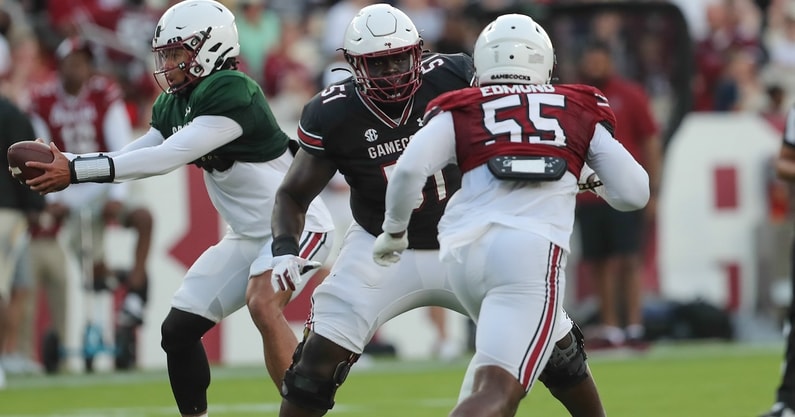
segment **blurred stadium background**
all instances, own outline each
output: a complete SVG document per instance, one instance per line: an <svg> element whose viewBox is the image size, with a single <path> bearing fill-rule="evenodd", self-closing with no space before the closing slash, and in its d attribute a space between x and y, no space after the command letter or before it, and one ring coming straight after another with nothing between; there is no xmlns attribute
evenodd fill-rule
<svg viewBox="0 0 795 417"><path fill-rule="evenodd" d="M656 231L650 235L645 258L645 322L655 343L647 353L620 351L593 354L593 365L611 416L714 415L753 416L771 404L783 350L781 320L790 300L789 260L792 222L789 187L775 180L770 163L779 148L785 113L795 100L795 0L558 1L506 0L400 0L391 2L411 15L431 50L469 53L479 30L497 14L517 11L529 14L545 25L556 47L560 82L574 81L576 60L584 39L597 34L611 41L620 73L643 84L663 132L665 159ZM85 375L80 351L87 311L76 262L69 265L74 278L69 285L68 332L64 345L67 360L60 376L10 375L8 390L0 391L0 416L154 416L175 414L165 370L165 356L159 348L159 325L184 272L199 253L217 240L224 227L206 196L198 168L187 167L162 177L135 182L135 198L152 209L156 225L150 265L150 303L139 336L136 372L113 373L111 353L98 355L95 375ZM0 0L0 54L6 53L8 65L0 66L0 91L24 107L28 88L53 73L52 51L65 34L79 33L96 43L101 70L115 75L125 88L129 112L139 130L147 128L149 106L159 90L152 83L149 41L159 14L174 2L157 0ZM342 73L330 71L343 65L337 52L346 23L366 0L222 0L238 14L244 69L260 81L284 130L293 136L304 101ZM337 415L442 415L453 405L467 356L451 362L432 360L435 333L423 311L412 311L383 327L378 339L395 347L396 357L375 359L340 391ZM275 412L278 398L263 373L259 336L245 311L238 312L207 335L204 342L216 368L210 396L214 416L244 416ZM568 270L567 308L575 319L586 324L593 320L596 302L586 268L578 261L576 232ZM107 244L111 265L127 269L133 237L124 229L112 227ZM336 182L323 193L343 232L350 219L345 185ZM523 406L520 415L565 415L564 410L539 388ZM471 329L465 318L449 312L448 328L452 339L468 348ZM289 307L288 315L299 332L307 311L309 289ZM35 335L38 343L48 326L49 313L40 298ZM110 318L116 298L100 298L93 316Z"/></svg>

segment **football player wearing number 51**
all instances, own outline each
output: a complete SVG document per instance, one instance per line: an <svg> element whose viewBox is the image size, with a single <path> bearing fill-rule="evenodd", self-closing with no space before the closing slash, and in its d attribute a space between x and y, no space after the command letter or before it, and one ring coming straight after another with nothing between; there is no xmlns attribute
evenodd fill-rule
<svg viewBox="0 0 795 417"><path fill-rule="evenodd" d="M407 200L412 212L405 252L400 262L385 268L374 262L371 255L384 218L386 188L396 163L411 139L420 127L425 106L439 94L471 86L474 75L472 59L463 54L441 54L422 51L422 41L414 24L403 12L387 4L376 4L362 8L347 27L343 43L343 52L353 71L352 77L331 85L312 99L303 109L298 134L302 148L277 192L273 218L273 256L298 255L296 249L304 213L310 201L319 194L337 171L343 174L351 189L351 207L354 220L347 232L339 255L329 275L314 291L312 312L305 334L282 386L281 416L321 416L333 407L335 394L375 331L385 322L402 313L421 306L441 306L468 314L455 295L439 257L437 234L437 224L450 197L461 186L461 171L454 165L442 165L422 178L422 187ZM575 416L588 417L600 416L586 411L601 407L595 388L581 364L572 322L565 318L559 336L563 347L575 352L572 372L568 356L551 372L550 390ZM471 378L466 378L459 397L466 397L472 389Z"/></svg>

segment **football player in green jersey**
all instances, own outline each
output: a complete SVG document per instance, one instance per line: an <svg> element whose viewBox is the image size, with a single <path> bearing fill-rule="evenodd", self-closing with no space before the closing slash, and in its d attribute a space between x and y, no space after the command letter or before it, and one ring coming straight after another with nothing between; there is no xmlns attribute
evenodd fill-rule
<svg viewBox="0 0 795 417"><path fill-rule="evenodd" d="M214 325L247 303L253 319L262 334L267 368L275 384L279 386L298 342L282 314L283 306L302 289L302 285L291 286L286 292L274 290L271 280L272 271L303 271L302 284L326 258L332 245L333 225L330 213L319 198L311 203L299 244L300 260L274 258L271 254L271 215L275 192L293 159L288 149L289 137L279 128L260 88L251 78L235 70L239 47L234 15L224 5L212 0L192 0L176 4L165 12L158 23L152 43L157 62L155 75L164 92L154 102L151 126L148 132L117 153L81 155L62 153L52 144L56 158L51 164L37 165L46 173L27 183L33 190L45 193L61 190L71 183L92 182L122 182L164 174L190 162L204 169L204 179L210 199L230 229L219 243L206 250L188 271L180 288L173 297L171 310L162 324L162 346L166 353L169 377L178 408L183 416L205 416L207 412L206 390L210 382L210 367L200 339Z"/></svg>

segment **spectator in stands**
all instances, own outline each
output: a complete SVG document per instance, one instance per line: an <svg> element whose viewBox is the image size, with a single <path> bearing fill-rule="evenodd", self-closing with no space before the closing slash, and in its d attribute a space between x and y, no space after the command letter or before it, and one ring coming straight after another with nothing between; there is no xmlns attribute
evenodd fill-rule
<svg viewBox="0 0 795 417"><path fill-rule="evenodd" d="M713 111L717 109L716 99L718 86L731 58L732 53L739 50L746 50L758 57L761 52L758 34L758 26L759 14L752 9L745 8L745 15L741 18L737 10L740 6L723 1L709 3L706 7L706 14L708 26L707 35L702 39L698 39L695 48L696 72L694 83L694 111Z"/></svg>
<svg viewBox="0 0 795 417"><path fill-rule="evenodd" d="M28 234L25 238L25 248L18 253L12 281L10 299L8 305L8 313L7 326L4 345L1 350L0 363L7 374L13 375L36 374L41 373L42 367L34 360L33 337L33 319L36 302L34 281L31 272L32 259L30 255L31 247Z"/></svg>
<svg viewBox="0 0 795 417"><path fill-rule="evenodd" d="M128 188L123 184L81 184L54 195L55 200L70 208L69 228L75 253L81 253L81 233L92 233L90 254L93 258L93 277L96 290L114 289L116 281L124 281L127 290L118 319L119 330L130 332L143 323L145 305L147 298L147 275L146 268L152 236L152 214L147 208L130 204ZM112 78L98 73L94 65L92 49L86 41L80 38L68 38L61 43L56 52L59 65L59 78L35 91L31 100L31 114L39 137L52 142L65 151L77 153L117 151L132 141L132 129L119 85ZM133 264L128 273L120 274L110 269L105 260L104 247L104 232L106 227L115 224L134 230L137 238L133 254ZM80 218L86 209L90 214L93 224L87 229Z"/></svg>
<svg viewBox="0 0 795 417"><path fill-rule="evenodd" d="M580 227L583 259L590 265L590 270L596 282L601 330L588 341L594 349L622 346L625 342L631 346L642 347L644 334L642 311L643 288L642 265L642 250L646 237L646 232L654 225L656 193L659 188L662 152L657 125L652 114L647 96L640 85L620 77L614 72L609 45L599 41L593 41L587 45L580 61L581 82L599 88L606 96L616 116L617 124L614 135L647 171L650 178L651 198L643 211L620 212L610 207L607 202L590 193L582 193L578 199L576 215ZM626 308L625 319L622 324L619 306L623 304Z"/></svg>
<svg viewBox="0 0 795 417"><path fill-rule="evenodd" d="M240 41L240 58L245 62L248 74L260 84L264 81L262 77L265 58L270 50L278 44L281 31L281 18L267 7L268 0L239 0L239 10L235 17Z"/></svg>
<svg viewBox="0 0 795 417"><path fill-rule="evenodd" d="M63 204L55 203L48 203L41 215L37 224L31 225L30 257L31 261L31 274L38 289L44 292L50 321L48 330L56 342L54 346L58 348L63 347L66 336L67 304L67 286L69 278L68 270L63 266L67 264L67 252L58 238L58 234L64 221L69 213L69 208ZM55 373L59 370L61 355L59 351L57 358L42 358L46 373ZM31 329L35 329L35 322L21 324Z"/></svg>
<svg viewBox="0 0 795 417"><path fill-rule="evenodd" d="M396 6L404 11L415 24L425 43L428 49L436 50L435 46L441 35L444 28L445 16L444 11L437 6L430 0L398 0Z"/></svg>
<svg viewBox="0 0 795 417"><path fill-rule="evenodd" d="M348 24L360 9L375 2L374 0L341 0L333 5L327 10L323 34L321 41L321 51L328 62L338 61L345 62L341 54L338 50L343 40L344 34Z"/></svg>
<svg viewBox="0 0 795 417"><path fill-rule="evenodd" d="M786 101L786 91L780 84L772 83L765 88L767 99L765 108L761 111L761 115L777 130L783 134L785 128L787 111Z"/></svg>
<svg viewBox="0 0 795 417"><path fill-rule="evenodd" d="M730 53L723 74L716 88L714 111L745 111L758 113L763 110L766 103L764 87L759 79L757 56L747 49L739 49Z"/></svg>
<svg viewBox="0 0 795 417"><path fill-rule="evenodd" d="M436 46L435 50L441 53L455 53L464 52L468 54L472 53L471 49L480 28L476 27L473 21L465 16L466 1L462 0L444 0L439 2L443 5L445 11L444 16L445 18L442 30L436 42Z"/></svg>
<svg viewBox="0 0 795 417"><path fill-rule="evenodd" d="M0 346L3 346L4 340L7 334L7 307L10 297L12 280L21 254L27 251L27 228L29 223L34 223L44 206L44 199L36 193L31 191L12 177L7 170L0 177ZM28 118L19 108L6 98L0 97L0 134L0 164L8 167L7 156L7 150L13 143L23 140L30 140L35 137L34 131ZM0 390L6 386L6 380L2 365L0 365Z"/></svg>

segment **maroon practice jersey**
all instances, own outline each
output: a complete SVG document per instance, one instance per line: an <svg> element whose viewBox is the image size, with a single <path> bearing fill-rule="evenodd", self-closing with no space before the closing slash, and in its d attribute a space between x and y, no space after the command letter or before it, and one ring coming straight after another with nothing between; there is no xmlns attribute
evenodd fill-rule
<svg viewBox="0 0 795 417"><path fill-rule="evenodd" d="M355 85L351 78L332 85L318 94L304 107L299 125L298 136L303 149L313 155L333 161L350 186L352 214L357 223L374 236L380 234L384 216L387 181L398 159L416 131L420 128L424 111L430 101L441 94L470 86L474 75L474 69L471 58L463 54L424 54L422 62L422 84L416 93L405 105L401 104L402 114L391 117L369 100L357 93ZM437 224L451 195L460 187L461 173L455 165L450 165L427 180L408 227L409 247L416 249L438 249Z"/></svg>
<svg viewBox="0 0 795 417"><path fill-rule="evenodd" d="M438 97L429 103L426 114L426 121L441 111L450 111L453 117L457 140L456 152L460 170L466 172L497 156L556 156L566 160L568 169L578 179L597 124L603 124L611 133L617 121L604 95L594 87L576 84L546 85L527 85L515 84L475 87L447 93Z"/></svg>
<svg viewBox="0 0 795 417"><path fill-rule="evenodd" d="M95 152L109 152L108 144L104 136L103 125L107 111L114 102L122 99L122 90L114 80L106 76L100 75L95 75L88 80L77 96L71 96L65 93L60 83L57 79L42 86L34 91L31 98L31 112L37 114L46 124L53 142L63 151L80 154Z"/></svg>

